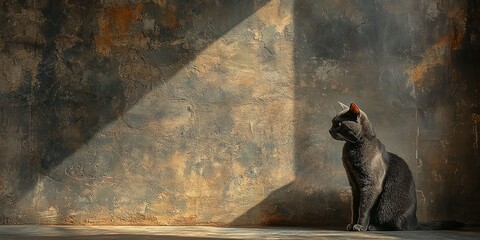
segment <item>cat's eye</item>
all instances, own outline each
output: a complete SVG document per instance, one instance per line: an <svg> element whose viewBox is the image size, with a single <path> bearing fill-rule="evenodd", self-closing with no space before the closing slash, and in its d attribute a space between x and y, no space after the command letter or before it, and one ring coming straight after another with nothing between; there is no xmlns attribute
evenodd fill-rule
<svg viewBox="0 0 480 240"><path fill-rule="evenodd" d="M336 125L336 127L340 127L342 124L342 122L337 122Z"/></svg>

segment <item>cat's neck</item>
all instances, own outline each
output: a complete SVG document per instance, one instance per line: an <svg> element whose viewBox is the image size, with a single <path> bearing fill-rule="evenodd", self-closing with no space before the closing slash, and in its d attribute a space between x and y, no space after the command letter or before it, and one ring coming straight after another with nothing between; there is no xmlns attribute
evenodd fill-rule
<svg viewBox="0 0 480 240"><path fill-rule="evenodd" d="M360 117L360 121L362 124L362 136L359 137L361 138L367 138L367 140L375 140L376 135L372 125L369 120L366 114L362 112L361 116Z"/></svg>
<svg viewBox="0 0 480 240"><path fill-rule="evenodd" d="M370 136L362 136L359 140L355 142L351 142L347 141L345 143L345 147L349 149L361 149L365 147L375 145L380 144L379 140L374 136Z"/></svg>

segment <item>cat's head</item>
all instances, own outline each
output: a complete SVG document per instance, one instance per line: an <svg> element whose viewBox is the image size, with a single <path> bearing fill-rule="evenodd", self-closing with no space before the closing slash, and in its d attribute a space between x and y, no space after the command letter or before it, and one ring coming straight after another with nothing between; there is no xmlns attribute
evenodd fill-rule
<svg viewBox="0 0 480 240"><path fill-rule="evenodd" d="M332 137L337 140L344 141L352 143L357 143L367 138L372 138L376 136L370 122L369 121L366 114L362 111L360 109L355 103L351 103L349 107L339 102L343 109L339 114L332 119L332 126L329 131Z"/></svg>

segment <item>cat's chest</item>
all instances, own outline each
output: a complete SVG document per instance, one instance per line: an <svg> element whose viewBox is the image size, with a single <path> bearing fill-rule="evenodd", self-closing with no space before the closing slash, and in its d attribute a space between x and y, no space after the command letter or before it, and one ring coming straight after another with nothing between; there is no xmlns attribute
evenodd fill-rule
<svg viewBox="0 0 480 240"><path fill-rule="evenodd" d="M352 164L360 164L374 157L375 154L371 151L369 151L361 149L345 149L343 152L343 157L345 161L347 161Z"/></svg>
<svg viewBox="0 0 480 240"><path fill-rule="evenodd" d="M350 172L355 175L369 175L376 171L376 165L383 164L381 152L375 149L344 149L342 159L346 168L347 172Z"/></svg>

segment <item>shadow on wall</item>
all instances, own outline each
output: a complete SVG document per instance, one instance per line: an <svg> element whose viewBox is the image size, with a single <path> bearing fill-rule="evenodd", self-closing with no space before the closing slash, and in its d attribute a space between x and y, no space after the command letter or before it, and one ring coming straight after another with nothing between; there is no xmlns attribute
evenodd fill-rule
<svg viewBox="0 0 480 240"><path fill-rule="evenodd" d="M465 8L462 15L453 15L464 19L458 23L450 23L449 33L442 37L449 45L448 59L444 65L425 69L425 78L415 84L424 91L418 93L419 106L418 113L420 119L419 134L419 157L422 161L424 171L420 172L421 187L427 199L435 199L434 203L428 205L426 211L427 218L440 219L461 219L468 223L480 223L479 206L480 194L478 190L480 186L480 179L478 175L480 168L480 151L478 147L480 123L479 119L480 113L480 83L479 79L480 73L480 6L479 0L469 0L462 3ZM438 45L429 50L434 53L444 50ZM427 191L430 189L440 189L440 191Z"/></svg>
<svg viewBox="0 0 480 240"><path fill-rule="evenodd" d="M406 160L412 170L431 172L444 166L437 165L417 170L417 164L414 154L417 123L414 116L417 106L416 95L410 70L425 67L424 54L431 46L435 47L450 33L451 25L456 24L455 19L449 19L446 14L426 15L436 3L422 5L414 0L408 2L344 0L333 3L320 1L296 1L294 9L295 23L295 68L296 72L295 87L295 154L296 176L295 181L273 192L263 201L233 221L230 225L291 225L314 226L346 226L350 220L350 192L341 161L341 148L343 144L331 140L328 131L338 100L347 103L351 101L357 102L368 114L377 132L389 150L398 154ZM438 200L437 206L445 206L443 201L435 194L442 191L437 181L435 185L427 185L427 190L434 194L430 198ZM445 42L445 47L454 48L454 40ZM440 59L437 63L442 70L445 59ZM450 189L458 189L453 182ZM392 126L396 126L396 131L392 131ZM432 213L429 218L438 216ZM433 153L439 149L430 149ZM432 78L426 75L421 78Z"/></svg>
<svg viewBox="0 0 480 240"><path fill-rule="evenodd" d="M368 103L363 98L384 98L375 87L379 72L372 67L378 65L375 59L381 49L378 28L380 23L375 19L369 18L382 11L371 4L363 5L357 1L338 1L334 4L318 1L295 1L294 8L295 40L294 44L295 86L295 159L296 177L293 182L275 191L260 203L232 222L232 225L258 225L341 226L348 224L350 220L350 192L340 158L342 143L332 140L328 132L332 118L335 114L334 108L338 108L337 100L348 102L357 99L362 99L361 103ZM353 14L364 19L354 22Z"/></svg>
<svg viewBox="0 0 480 240"><path fill-rule="evenodd" d="M230 226L293 226L312 227L316 226L329 227L334 227L334 229L338 229L350 220L349 193L347 192L312 190L306 189L304 184L297 180L276 190L265 199L254 207L233 221Z"/></svg>
<svg viewBox="0 0 480 240"><path fill-rule="evenodd" d="M103 4L98 1L52 1L3 1L0 6L0 23L4 26L0 32L2 51L3 71L13 73L2 81L9 82L0 92L1 156L2 165L6 167L1 171L2 177L0 197L1 211L7 209L35 186L40 174L46 175L66 158L79 149L107 124L119 118L138 101L156 86L164 84L177 72L210 44L264 5L268 0L249 1L240 4L236 1L172 1L148 2L132 5ZM24 8L29 8L30 12L20 12Z"/></svg>

